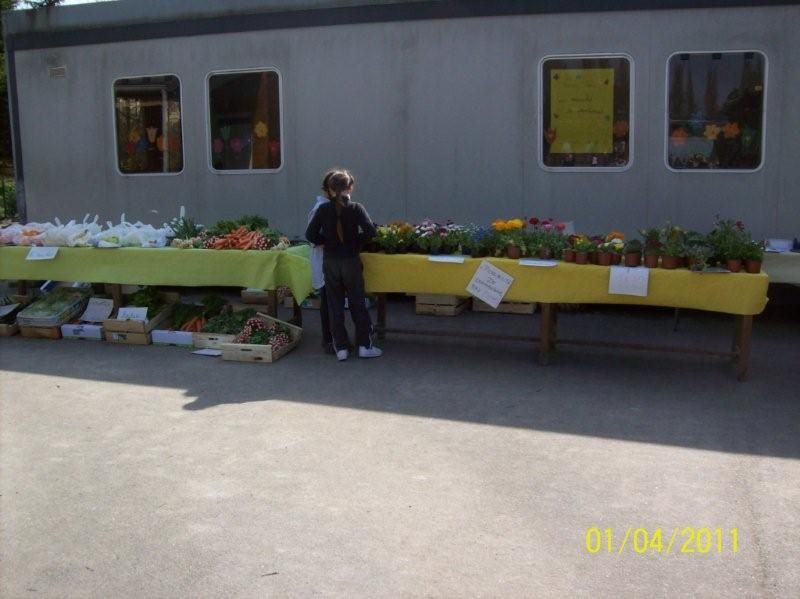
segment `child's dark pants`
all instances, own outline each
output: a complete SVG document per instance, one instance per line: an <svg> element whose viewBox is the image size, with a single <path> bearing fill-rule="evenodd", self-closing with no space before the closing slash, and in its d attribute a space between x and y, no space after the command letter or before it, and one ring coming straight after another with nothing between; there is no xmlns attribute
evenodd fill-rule
<svg viewBox="0 0 800 599"><path fill-rule="evenodd" d="M356 330L356 340L358 346L371 347L370 339L371 321L365 305L365 298L362 268L360 257L336 257L325 255L323 263L323 269L325 280L325 287L330 315L335 346L337 350L348 348L348 337L344 320L344 302L346 295L349 300L349 307Z"/></svg>

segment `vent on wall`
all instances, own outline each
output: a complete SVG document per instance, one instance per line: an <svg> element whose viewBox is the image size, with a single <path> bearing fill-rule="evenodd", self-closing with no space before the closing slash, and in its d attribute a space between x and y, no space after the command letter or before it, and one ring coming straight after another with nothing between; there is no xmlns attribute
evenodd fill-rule
<svg viewBox="0 0 800 599"><path fill-rule="evenodd" d="M56 67L49 67L48 70L50 78L66 78L66 66L58 66Z"/></svg>

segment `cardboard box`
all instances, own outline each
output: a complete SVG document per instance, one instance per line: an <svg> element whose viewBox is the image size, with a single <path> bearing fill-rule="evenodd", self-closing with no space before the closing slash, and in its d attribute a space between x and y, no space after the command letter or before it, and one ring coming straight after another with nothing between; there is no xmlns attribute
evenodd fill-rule
<svg viewBox="0 0 800 599"><path fill-rule="evenodd" d="M91 340L102 341L104 336L103 325L76 323L69 323L61 326L61 331L63 339Z"/></svg>
<svg viewBox="0 0 800 599"><path fill-rule="evenodd" d="M153 330L151 334L152 343L155 345L162 345L186 347L193 347L193 333L185 331L161 330Z"/></svg>
<svg viewBox="0 0 800 599"><path fill-rule="evenodd" d="M60 327L34 327L20 326L19 329L20 333L23 337L58 340L62 338L61 330Z"/></svg>
<svg viewBox="0 0 800 599"><path fill-rule="evenodd" d="M165 322L170 316L174 306L170 303L151 319L145 320L128 320L108 319L103 322L103 326L106 332L135 333L144 334L149 333L159 325Z"/></svg>
<svg viewBox="0 0 800 599"><path fill-rule="evenodd" d="M147 345L151 344L151 337L150 333L119 332L111 331L105 331L105 341L112 343L139 345Z"/></svg>
<svg viewBox="0 0 800 599"><path fill-rule="evenodd" d="M286 326L289 330L291 340L289 344L273 352L272 345L225 343L221 344L222 356L222 360L248 362L256 362L271 363L276 361L294 349L300 342L302 335L302 328L259 312L258 317L269 321L273 321Z"/></svg>
<svg viewBox="0 0 800 599"><path fill-rule="evenodd" d="M16 322L9 324L0 324L0 336L11 336L16 335L19 331L19 327Z"/></svg>

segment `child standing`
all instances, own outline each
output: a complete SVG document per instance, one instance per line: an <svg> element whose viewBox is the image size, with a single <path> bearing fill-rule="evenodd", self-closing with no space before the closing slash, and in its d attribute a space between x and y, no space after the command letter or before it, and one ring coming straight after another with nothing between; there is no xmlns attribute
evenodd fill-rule
<svg viewBox="0 0 800 599"><path fill-rule="evenodd" d="M329 202L320 205L311 219L306 232L306 238L312 243L323 246L323 270L328 307L330 315L337 359L342 362L348 358L348 339L344 321L344 299L348 297L351 316L355 325L359 358L373 358L382 355L381 350L373 346L370 337L372 327L370 317L365 305L363 273L359 253L362 245L376 235L376 229L364 207L350 199L355 181L350 171L334 169L326 174L322 184Z"/></svg>

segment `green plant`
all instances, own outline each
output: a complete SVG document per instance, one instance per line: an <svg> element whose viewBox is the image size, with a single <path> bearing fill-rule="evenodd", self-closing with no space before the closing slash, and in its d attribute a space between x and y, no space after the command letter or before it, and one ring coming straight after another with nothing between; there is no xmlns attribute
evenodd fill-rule
<svg viewBox="0 0 800 599"><path fill-rule="evenodd" d="M742 253L742 258L746 260L759 261L763 261L764 245L762 242L751 240L745 244Z"/></svg>
<svg viewBox="0 0 800 599"><path fill-rule="evenodd" d="M643 245L641 241L634 239L631 240L627 241L624 247L624 253L628 254L633 253L642 253Z"/></svg>
<svg viewBox="0 0 800 599"><path fill-rule="evenodd" d="M689 259L690 265L689 263L690 270L697 271L701 271L705 269L707 261L711 255L712 251L708 246L696 244L694 245L686 245L686 255Z"/></svg>
<svg viewBox="0 0 800 599"><path fill-rule="evenodd" d="M577 252L588 252L596 250L597 247L593 241L585 237L579 237L574 240L573 245L573 249Z"/></svg>
<svg viewBox="0 0 800 599"><path fill-rule="evenodd" d="M751 240L749 236L745 231L744 224L740 221L734 221L730 219L718 219L713 230L708 234L708 239L714 253L714 257L719 260L729 260L742 259L748 245Z"/></svg>
<svg viewBox="0 0 800 599"><path fill-rule="evenodd" d="M661 237L662 232L659 228L653 227L641 229L639 234L642 236L645 255L657 255L661 254L663 245Z"/></svg>

